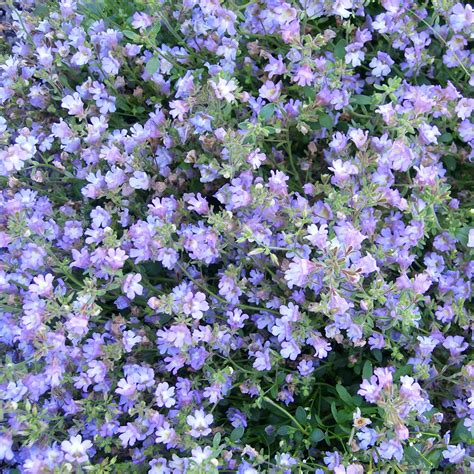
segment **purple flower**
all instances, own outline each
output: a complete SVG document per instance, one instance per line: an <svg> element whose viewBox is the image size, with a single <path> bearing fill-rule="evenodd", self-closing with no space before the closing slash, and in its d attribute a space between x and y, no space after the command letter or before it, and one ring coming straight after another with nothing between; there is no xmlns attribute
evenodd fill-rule
<svg viewBox="0 0 474 474"><path fill-rule="evenodd" d="M457 464L461 462L464 458L466 454L466 450L463 448L461 444L457 444L459 445L448 445L446 450L443 450L442 454L443 454L444 459L447 459L450 463Z"/></svg>
<svg viewBox="0 0 474 474"><path fill-rule="evenodd" d="M456 3L451 10L451 13L449 17L449 22L451 26L455 32L459 32L466 28L466 29L474 24L474 12L472 6L469 4L463 5L460 3Z"/></svg>
<svg viewBox="0 0 474 474"><path fill-rule="evenodd" d="M182 309L185 315L191 315L195 319L201 319L203 316L205 311L209 310L209 304L207 303L205 294L201 292L198 292L195 294L190 291L184 297Z"/></svg>
<svg viewBox="0 0 474 474"><path fill-rule="evenodd" d="M282 349L281 349L280 353L285 359L289 358L291 360L295 360L297 357L301 352L301 350L297 344L294 340L290 340L292 341L285 341L281 343L281 345Z"/></svg>
<svg viewBox="0 0 474 474"><path fill-rule="evenodd" d="M240 427L246 428L247 424L247 419L244 413L239 410L234 408L230 408L227 413L227 415L231 423L235 428Z"/></svg>
<svg viewBox="0 0 474 474"><path fill-rule="evenodd" d="M253 366L256 370L261 371L267 371L271 369L270 352L268 348L266 348L256 352L255 355L256 358L253 364Z"/></svg>
<svg viewBox="0 0 474 474"><path fill-rule="evenodd" d="M142 280L142 276L139 274L128 274L122 283L122 289L128 298L132 300L134 299L136 295L143 295L143 286L138 283Z"/></svg>
<svg viewBox="0 0 474 474"><path fill-rule="evenodd" d="M150 185L150 178L147 173L140 171L135 171L132 177L130 177L129 182L130 186L135 189L141 189L145 190L149 189Z"/></svg>
<svg viewBox="0 0 474 474"><path fill-rule="evenodd" d="M376 442L378 438L378 434L377 433L374 429L366 427L364 427L359 431L358 431L356 435L358 439L359 445L364 450L368 449L368 447L373 446Z"/></svg>
<svg viewBox="0 0 474 474"><path fill-rule="evenodd" d="M400 442L393 439L391 440L382 441L378 447L378 451L381 457L388 460L395 459L398 461L401 461L403 454L403 448Z"/></svg>
<svg viewBox="0 0 474 474"><path fill-rule="evenodd" d="M231 328L235 330L236 329L242 329L244 326L244 321L245 321L250 318L249 317L248 315L243 313L240 309L237 308L232 311L229 311L226 313L228 317L228 323Z"/></svg>
<svg viewBox="0 0 474 474"><path fill-rule="evenodd" d="M314 370L313 363L310 361L305 360L301 360L298 365L298 370L301 375L305 377L310 375Z"/></svg>
<svg viewBox="0 0 474 474"><path fill-rule="evenodd" d="M357 261L355 265L358 270L362 273L366 275L379 270L375 259L369 253L364 257L363 257Z"/></svg>
<svg viewBox="0 0 474 474"><path fill-rule="evenodd" d="M369 66L373 69L372 74L376 77L382 77L388 75L391 71L391 67L394 63L394 62L389 55L383 52L378 52L376 57L372 58L371 63L370 61Z"/></svg>
<svg viewBox="0 0 474 474"><path fill-rule="evenodd" d="M282 85L281 81L276 84L268 79L264 84L259 90L259 96L262 98L267 100L271 102L275 102L278 98L280 96Z"/></svg>
<svg viewBox="0 0 474 474"><path fill-rule="evenodd" d="M126 260L129 258L126 254L122 249L109 249L107 252L106 262L110 267L114 271L122 268Z"/></svg>
<svg viewBox="0 0 474 474"><path fill-rule="evenodd" d="M136 12L133 14L132 23L132 27L136 29L140 29L150 27L153 23L153 19L148 14L141 12Z"/></svg>
<svg viewBox="0 0 474 474"><path fill-rule="evenodd" d="M271 80L274 76L278 75L284 75L286 71L286 67L283 61L283 59L282 55L278 55L277 59L270 55L268 59L269 63L265 66L264 71L268 73L268 76Z"/></svg>
<svg viewBox="0 0 474 474"><path fill-rule="evenodd" d="M14 454L12 450L13 443L12 438L12 437L5 433L4 433L0 435L0 460L4 460L9 461L13 460Z"/></svg>
<svg viewBox="0 0 474 474"><path fill-rule="evenodd" d="M413 289L416 294L423 294L428 290L432 283L429 277L426 273L424 273L416 275L413 281Z"/></svg>
<svg viewBox="0 0 474 474"><path fill-rule="evenodd" d="M385 156L388 159L392 169L405 172L413 162L414 156L412 150L404 143L400 140L396 140L388 151Z"/></svg>
<svg viewBox="0 0 474 474"><path fill-rule="evenodd" d="M328 229L327 231L328 226L326 224L322 224L318 227L316 224L310 224L307 229L309 235L303 237L321 250L323 250L327 245Z"/></svg>
<svg viewBox="0 0 474 474"><path fill-rule="evenodd" d="M363 44L357 42L347 45L345 49L346 51L345 60L346 64L350 64L354 67L360 66L365 58L365 54L362 50Z"/></svg>
<svg viewBox="0 0 474 474"><path fill-rule="evenodd" d="M463 336L448 336L445 340L442 345L450 351L450 356L454 357L458 356L468 348L468 344L464 340Z"/></svg>
<svg viewBox="0 0 474 474"><path fill-rule="evenodd" d="M292 80L301 86L309 86L314 80L314 75L311 69L308 65L304 65L300 67L299 67L294 74Z"/></svg>
<svg viewBox="0 0 474 474"><path fill-rule="evenodd" d="M265 154L264 153L260 153L260 149L258 147L257 149L249 154L246 159L247 162L252 165L253 169L258 169L261 165L267 158Z"/></svg>
<svg viewBox="0 0 474 474"><path fill-rule="evenodd" d="M378 368L374 370L374 375L371 376L370 380L364 379L357 393L365 398L368 402L372 403L376 403L380 398L383 388L389 388L392 384L392 375L389 369L385 368Z"/></svg>
<svg viewBox="0 0 474 474"><path fill-rule="evenodd" d="M303 287L307 284L308 280L308 276L316 269L316 265L307 259L295 258L292 263L291 262L288 269L285 273L285 279L289 288L291 289L295 286Z"/></svg>

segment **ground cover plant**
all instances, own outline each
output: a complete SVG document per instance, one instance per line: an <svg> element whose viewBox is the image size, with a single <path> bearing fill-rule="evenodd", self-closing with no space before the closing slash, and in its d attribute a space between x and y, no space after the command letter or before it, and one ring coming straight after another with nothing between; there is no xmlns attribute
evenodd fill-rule
<svg viewBox="0 0 474 474"><path fill-rule="evenodd" d="M472 202L473 163L474 10L468 3L449 0L287 0L184 0L24 0L3 2L0 21L0 239L0 466L4 473L324 473L387 473L472 472L474 468L474 370L470 305L474 239Z"/></svg>

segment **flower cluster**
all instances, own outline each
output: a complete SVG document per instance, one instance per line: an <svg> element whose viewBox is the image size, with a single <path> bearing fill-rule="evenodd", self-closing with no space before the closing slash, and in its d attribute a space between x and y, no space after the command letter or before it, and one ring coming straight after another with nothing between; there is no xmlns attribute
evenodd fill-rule
<svg viewBox="0 0 474 474"><path fill-rule="evenodd" d="M253 0L153 0L24 0L8 2L1 15L5 41L0 44L0 383L0 463L4 473L104 472L195 473L255 473L472 472L474 468L474 371L470 303L474 239L472 197L474 146L474 53L474 7L455 0Z"/></svg>

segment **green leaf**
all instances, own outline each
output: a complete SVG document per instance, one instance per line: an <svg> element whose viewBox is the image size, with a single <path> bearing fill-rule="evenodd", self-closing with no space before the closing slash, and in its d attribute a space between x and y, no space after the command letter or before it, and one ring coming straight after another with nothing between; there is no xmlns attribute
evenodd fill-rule
<svg viewBox="0 0 474 474"><path fill-rule="evenodd" d="M469 235L470 227L463 227L459 229L458 229L455 236L460 242L462 244L466 247L469 239Z"/></svg>
<svg viewBox="0 0 474 474"><path fill-rule="evenodd" d="M407 375L412 373L413 369L413 366L409 365L407 365L400 367L395 373L393 378L395 382L399 380L401 376Z"/></svg>
<svg viewBox="0 0 474 474"><path fill-rule="evenodd" d="M273 116L275 111L275 104L271 103L266 105L260 110L260 111L258 115L262 120L267 120Z"/></svg>
<svg viewBox="0 0 474 474"><path fill-rule="evenodd" d="M277 433L278 435L283 436L287 435L291 430L291 427L287 425L283 425L278 428Z"/></svg>
<svg viewBox="0 0 474 474"><path fill-rule="evenodd" d="M350 102L355 104L364 105L371 105L373 102L373 97L362 95L352 95L350 99Z"/></svg>
<svg viewBox="0 0 474 474"><path fill-rule="evenodd" d="M372 352L376 360L380 363L381 363L383 359L383 355L381 351L382 350L376 349L375 348Z"/></svg>
<svg viewBox="0 0 474 474"><path fill-rule="evenodd" d="M339 40L335 47L334 52L334 56L338 59L344 59L345 57L346 51L345 53L345 48L347 44L346 40L342 39L340 40Z"/></svg>
<svg viewBox="0 0 474 474"><path fill-rule="evenodd" d="M131 111L131 108L128 103L123 97L119 96L118 96L116 100L117 107L121 110L126 111Z"/></svg>
<svg viewBox="0 0 474 474"><path fill-rule="evenodd" d="M304 96L311 100L314 100L316 96L316 89L313 87L308 86L304 86L303 88L303 92Z"/></svg>
<svg viewBox="0 0 474 474"><path fill-rule="evenodd" d="M333 401L331 404L331 412L336 422L340 421L339 420L338 414L336 406L336 403Z"/></svg>
<svg viewBox="0 0 474 474"><path fill-rule="evenodd" d="M451 155L447 155L443 157L443 161L445 165L448 170L453 171L456 169L457 165L457 161L455 157Z"/></svg>
<svg viewBox="0 0 474 474"><path fill-rule="evenodd" d="M49 10L47 6L45 5L38 5L32 12L33 15L35 16L42 17L48 14L49 12Z"/></svg>
<svg viewBox="0 0 474 474"><path fill-rule="evenodd" d="M454 442L459 442L459 441L470 444L474 444L474 425L469 429L464 426L464 421L462 420L458 422L458 423L452 437Z"/></svg>
<svg viewBox="0 0 474 474"><path fill-rule="evenodd" d="M307 414L303 407L299 406L298 408L297 406L295 417L299 423L303 424L302 425L306 424L307 420Z"/></svg>
<svg viewBox="0 0 474 474"><path fill-rule="evenodd" d="M217 432L214 437L213 440L213 448L215 449L220 445L221 439L221 433Z"/></svg>
<svg viewBox="0 0 474 474"><path fill-rule="evenodd" d="M127 30L122 31L122 32L126 38L130 39L133 41L141 42L141 36L133 31Z"/></svg>
<svg viewBox="0 0 474 474"><path fill-rule="evenodd" d="M370 379L370 378L373 374L373 368L372 363L368 360L366 360L363 367L362 372L363 379Z"/></svg>
<svg viewBox="0 0 474 474"><path fill-rule="evenodd" d="M426 455L425 456L432 464L432 466L438 466L442 458L442 449L435 449L430 452Z"/></svg>
<svg viewBox="0 0 474 474"><path fill-rule="evenodd" d="M321 429L317 428L313 430L310 436L311 441L316 444L317 443L323 439L324 439L325 436L323 431Z"/></svg>
<svg viewBox="0 0 474 474"><path fill-rule="evenodd" d="M336 390L338 394L342 401L344 401L346 405L354 406L354 402L351 395L350 394L344 386L340 384L336 384Z"/></svg>
<svg viewBox="0 0 474 474"><path fill-rule="evenodd" d="M334 124L333 125L333 120L330 115L326 114L322 114L319 118L319 122L320 124L323 128L332 129Z"/></svg>
<svg viewBox="0 0 474 474"><path fill-rule="evenodd" d="M232 431L230 435L230 439L232 442L236 442L237 441L241 438L244 433L244 428L242 427L237 427Z"/></svg>
<svg viewBox="0 0 474 474"><path fill-rule="evenodd" d="M154 74L158 69L160 65L160 61L158 57L154 56L146 63L145 69L146 71L150 76Z"/></svg>
<svg viewBox="0 0 474 474"><path fill-rule="evenodd" d="M315 427L324 425L321 419L316 413L312 413L311 422L311 424Z"/></svg>
<svg viewBox="0 0 474 474"><path fill-rule="evenodd" d="M443 143L451 143L453 140L453 136L452 134L448 132L445 132L441 134L438 140Z"/></svg>
<svg viewBox="0 0 474 474"><path fill-rule="evenodd" d="M151 41L153 41L155 40L158 33L160 32L161 28L161 23L159 22L157 22L151 29L148 33L148 35Z"/></svg>
<svg viewBox="0 0 474 474"><path fill-rule="evenodd" d="M64 86L69 89L73 89L69 83L69 82L66 76L62 74L60 75L59 76L59 80L63 86Z"/></svg>

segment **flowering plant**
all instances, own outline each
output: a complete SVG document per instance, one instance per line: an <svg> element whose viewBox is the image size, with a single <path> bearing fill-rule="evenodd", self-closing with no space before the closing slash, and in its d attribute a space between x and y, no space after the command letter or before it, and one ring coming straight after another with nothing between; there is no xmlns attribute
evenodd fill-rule
<svg viewBox="0 0 474 474"><path fill-rule="evenodd" d="M471 472L474 468L474 370L470 305L474 239L472 220L474 73L474 11L471 5L453 0L250 0L58 0L8 0L2 11L0 54L0 370L0 460L3 472L46 473L66 472L247 473Z"/></svg>

